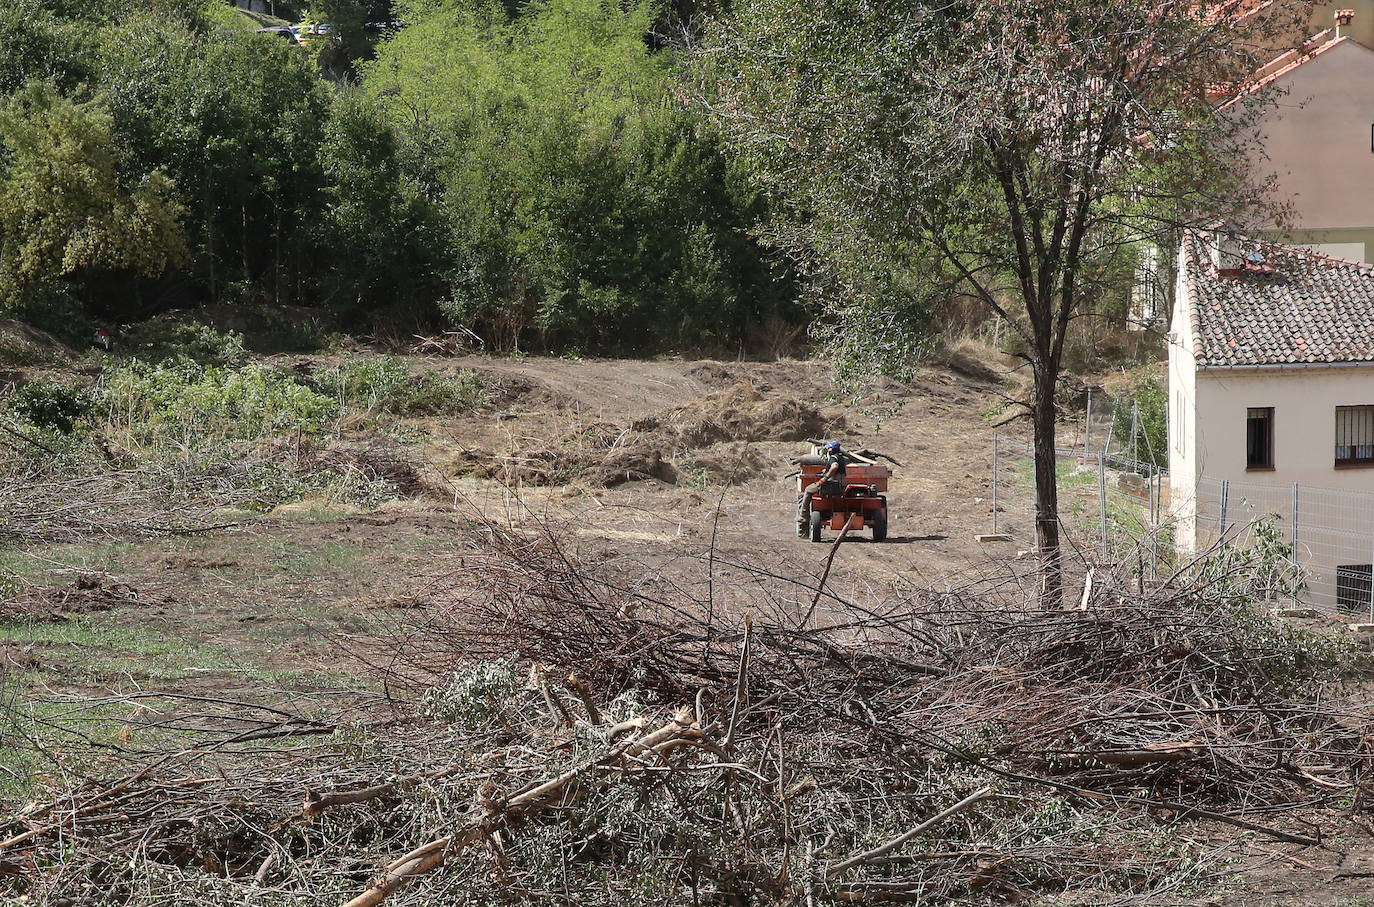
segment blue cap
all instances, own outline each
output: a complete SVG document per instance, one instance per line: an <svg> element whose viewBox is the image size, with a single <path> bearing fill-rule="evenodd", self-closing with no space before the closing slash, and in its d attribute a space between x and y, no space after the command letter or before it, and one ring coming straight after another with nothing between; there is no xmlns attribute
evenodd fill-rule
<svg viewBox="0 0 1374 907"><path fill-rule="evenodd" d="M831 440L824 445L823 449L827 451L837 451L841 449L840 441L835 440Z"/></svg>

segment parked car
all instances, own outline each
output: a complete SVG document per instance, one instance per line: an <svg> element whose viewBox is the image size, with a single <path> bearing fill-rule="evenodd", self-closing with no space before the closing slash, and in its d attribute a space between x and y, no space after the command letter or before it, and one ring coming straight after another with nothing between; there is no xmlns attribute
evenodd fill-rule
<svg viewBox="0 0 1374 907"><path fill-rule="evenodd" d="M286 39L294 44L299 42L296 35L291 27L285 26L271 26L257 29L258 34L272 35Z"/></svg>
<svg viewBox="0 0 1374 907"><path fill-rule="evenodd" d="M330 24L301 23L295 27L297 43L307 44L320 39L332 38L336 36L336 28Z"/></svg>

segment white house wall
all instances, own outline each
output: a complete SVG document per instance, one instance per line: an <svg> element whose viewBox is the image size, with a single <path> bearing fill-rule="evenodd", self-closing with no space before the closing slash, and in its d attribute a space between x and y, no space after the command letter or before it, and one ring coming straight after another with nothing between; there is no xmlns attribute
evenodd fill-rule
<svg viewBox="0 0 1374 907"><path fill-rule="evenodd" d="M1374 468L1334 468L1335 407L1349 405L1374 405L1374 366L1338 368L1297 368L1277 370L1217 369L1197 372L1193 393L1197 412L1204 415L1198 437L1195 475L1240 481L1292 484L1297 483L1346 490L1374 490ZM1274 470L1246 470L1246 413L1248 407L1274 407Z"/></svg>
<svg viewBox="0 0 1374 907"><path fill-rule="evenodd" d="M1186 281L1186 269L1180 261L1168 349L1169 379L1168 420L1171 511L1180 518L1176 532L1176 542L1182 550L1191 551L1195 545L1191 513L1195 501L1198 472L1196 450L1196 413L1195 364L1192 351L1193 328L1185 307L1189 296Z"/></svg>
<svg viewBox="0 0 1374 907"><path fill-rule="evenodd" d="M1223 524L1233 527L1269 513L1276 514L1286 536L1291 539L1292 486L1299 485L1299 558L1307 573L1310 602L1329 608L1336 604L1336 566L1374 563L1374 509L1364 502L1374 503L1374 468L1334 467L1335 407L1345 405L1374 405L1374 366L1337 368L1298 368L1278 370L1204 370L1196 373L1192 384L1193 438L1189 459L1180 461L1189 478L1186 504L1193 518L1181 520L1179 543L1193 550L1210 544ZM1249 407L1273 407L1274 470L1252 470L1246 468L1246 416ZM1231 483L1227 504L1222 508L1220 491L1223 480ZM1180 374L1180 385L1186 388L1188 379Z"/></svg>
<svg viewBox="0 0 1374 907"><path fill-rule="evenodd" d="M1277 80L1276 84L1287 93L1266 113L1259 132L1265 154L1252 162L1257 174L1272 174L1276 181L1276 200L1292 204L1293 226L1287 238L1295 244L1330 247L1355 260L1368 261L1374 253L1374 135L1374 51L1350 40L1328 49Z"/></svg>

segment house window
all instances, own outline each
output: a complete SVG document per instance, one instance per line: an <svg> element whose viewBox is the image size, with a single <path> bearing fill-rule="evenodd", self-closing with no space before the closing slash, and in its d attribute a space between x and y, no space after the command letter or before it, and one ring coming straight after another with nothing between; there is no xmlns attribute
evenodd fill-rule
<svg viewBox="0 0 1374 907"><path fill-rule="evenodd" d="M1336 406L1335 451L1335 465L1374 465L1374 406Z"/></svg>
<svg viewBox="0 0 1374 907"><path fill-rule="evenodd" d="M1247 408L1246 455L1246 469L1274 469L1273 407L1253 408Z"/></svg>
<svg viewBox="0 0 1374 907"><path fill-rule="evenodd" d="M1350 611L1364 611L1370 608L1371 579L1374 572L1370 564L1339 565L1336 572L1337 588L1337 604L1339 608Z"/></svg>

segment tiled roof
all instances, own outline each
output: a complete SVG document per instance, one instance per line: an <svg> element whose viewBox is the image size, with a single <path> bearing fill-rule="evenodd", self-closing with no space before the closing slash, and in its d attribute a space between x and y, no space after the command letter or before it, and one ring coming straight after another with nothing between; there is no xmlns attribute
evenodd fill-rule
<svg viewBox="0 0 1374 907"><path fill-rule="evenodd" d="M1327 257L1303 249L1271 243L1248 243L1249 250L1262 253L1263 264L1236 257L1215 267L1210 251L1199 236L1186 235L1183 254L1187 290L1186 311L1191 323L1194 355L1200 368L1374 362L1374 266Z"/></svg>
<svg viewBox="0 0 1374 907"><path fill-rule="evenodd" d="M1240 85L1218 86L1209 89L1209 95L1224 109L1235 103L1239 99L1268 86L1333 49L1348 44L1367 50L1372 50L1347 35L1336 37L1336 29L1328 29L1309 39L1300 47L1287 51L1255 71L1246 82Z"/></svg>

